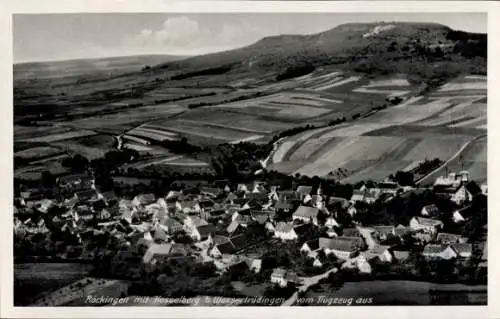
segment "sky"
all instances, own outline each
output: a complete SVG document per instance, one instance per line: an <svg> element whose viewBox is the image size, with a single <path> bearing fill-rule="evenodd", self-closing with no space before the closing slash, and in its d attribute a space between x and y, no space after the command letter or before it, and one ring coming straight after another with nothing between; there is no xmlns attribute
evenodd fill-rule
<svg viewBox="0 0 500 319"><path fill-rule="evenodd" d="M226 50L251 44L266 36L284 34L311 34L327 30L343 23L356 22L397 21L432 22L444 24L454 29L473 32L487 32L487 15L483 13L236 13L169 14L159 13L74 13L70 14L13 14L13 48L14 62L60 60L150 54L195 55Z"/></svg>

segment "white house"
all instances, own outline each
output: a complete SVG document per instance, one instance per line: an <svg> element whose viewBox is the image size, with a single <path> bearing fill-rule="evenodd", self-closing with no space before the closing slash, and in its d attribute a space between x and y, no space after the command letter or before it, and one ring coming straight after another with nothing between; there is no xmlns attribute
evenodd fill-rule
<svg viewBox="0 0 500 319"><path fill-rule="evenodd" d="M360 255L355 258L350 259L343 263L341 267L345 269L346 268L357 269L361 273L369 274L372 270L370 265L366 258L364 256Z"/></svg>
<svg viewBox="0 0 500 319"><path fill-rule="evenodd" d="M427 205L422 208L421 213L422 216L438 216L440 212L438 208L435 204L431 204L433 205Z"/></svg>
<svg viewBox="0 0 500 319"><path fill-rule="evenodd" d="M474 182L472 181L459 187L457 191L452 195L451 200L459 205L465 202L470 202L476 196L482 193L482 192L481 188Z"/></svg>
<svg viewBox="0 0 500 319"><path fill-rule="evenodd" d="M426 232L433 233L433 234L437 233L439 229L443 228L443 222L439 220L435 219L426 218L418 216L414 216L410 221L410 227L414 230L422 230Z"/></svg>
<svg viewBox="0 0 500 319"><path fill-rule="evenodd" d="M272 273L270 279L272 283L275 283L282 287L286 287L289 283L300 283L300 280L298 276L294 273L283 268L275 268Z"/></svg>
<svg viewBox="0 0 500 319"><path fill-rule="evenodd" d="M339 225L335 218L333 216L329 216L326 220L325 222L325 226L329 228L338 227L339 227Z"/></svg>
<svg viewBox="0 0 500 319"><path fill-rule="evenodd" d="M463 222L473 215L474 211L472 210L471 206L468 206L463 208L455 210L453 213L452 218L455 223L459 223Z"/></svg>
<svg viewBox="0 0 500 319"><path fill-rule="evenodd" d="M455 251L450 245L442 244L429 244L424 247L424 249L421 255L429 259L442 259L447 260L452 259L457 257L457 253Z"/></svg>
<svg viewBox="0 0 500 319"><path fill-rule="evenodd" d="M281 222L277 224L275 228L274 237L279 238L282 240L294 240L298 239L298 235L297 234L294 230L293 224L291 223L287 223Z"/></svg>
<svg viewBox="0 0 500 319"><path fill-rule="evenodd" d="M319 209L314 207L304 206L299 206L295 212L293 213L292 218L295 222L295 220L300 220L304 222L304 223L308 223L312 222L313 224L318 225L318 220L317 218L319 213Z"/></svg>
<svg viewBox="0 0 500 319"><path fill-rule="evenodd" d="M393 258L393 256L389 250L390 246L382 245L377 245L372 248L366 251L360 253L360 255L364 256L367 260L372 260L370 259L378 258L383 262L392 262Z"/></svg>

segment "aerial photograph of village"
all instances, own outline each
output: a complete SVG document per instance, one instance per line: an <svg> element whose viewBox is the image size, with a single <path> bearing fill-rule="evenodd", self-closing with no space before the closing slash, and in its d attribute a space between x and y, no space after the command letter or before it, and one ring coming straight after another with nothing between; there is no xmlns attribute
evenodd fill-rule
<svg viewBox="0 0 500 319"><path fill-rule="evenodd" d="M13 15L14 174L13 223L14 303L15 307L225 306L378 306L487 305L487 13L319 13L81 13Z"/></svg>

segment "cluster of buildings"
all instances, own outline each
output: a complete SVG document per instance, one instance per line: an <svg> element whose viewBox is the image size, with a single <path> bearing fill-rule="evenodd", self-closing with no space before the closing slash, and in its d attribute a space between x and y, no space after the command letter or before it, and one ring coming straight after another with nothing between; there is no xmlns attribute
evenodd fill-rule
<svg viewBox="0 0 500 319"><path fill-rule="evenodd" d="M422 255L430 259L470 258L472 251L472 245L467 238L454 234L442 232L443 223L439 209L435 204L423 207L419 216L414 216L408 225L382 225L369 227L357 224L343 225L338 221L339 214L355 215L361 213L356 206L357 202L372 203L377 200L388 201L398 194L413 190L389 181L379 182L376 187L362 187L354 191L350 199L324 195L321 186L300 185L294 189L283 189L258 181L246 184L233 184L228 181L220 181L214 184L173 190L159 197L152 194L138 194L133 198L119 198L112 192L100 192L90 175L73 175L58 179L57 183L67 196L49 199L32 192L22 192L16 200L14 211L14 228L16 236L21 237L53 231L71 234L83 248L90 237L100 234L107 234L129 249L145 248L141 262L153 266L175 258L192 258L196 263L212 262L221 273L236 266L257 272L261 270L262 252L253 248L262 246L265 242L280 241L297 243L298 249L312 259L314 267L323 267L326 258L333 256L343 262L341 267L356 268L362 272L371 273L370 263L375 259L384 262L403 262L410 256L410 252L393 242L404 242L410 235L424 245ZM465 204L475 196L486 193L463 173L437 179L434 189L438 193L446 196L462 207L452 214L456 224L467 220L474 212ZM270 280L283 286L290 282L297 283L301 280L295 273L283 268L275 268ZM93 259L92 251L87 251L85 256ZM391 245L383 244L390 239ZM322 236L314 237L318 232Z"/></svg>

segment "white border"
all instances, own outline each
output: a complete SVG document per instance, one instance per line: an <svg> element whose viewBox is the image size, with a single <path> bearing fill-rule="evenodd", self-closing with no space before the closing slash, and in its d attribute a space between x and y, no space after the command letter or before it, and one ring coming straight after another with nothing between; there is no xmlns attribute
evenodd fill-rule
<svg viewBox="0 0 500 319"><path fill-rule="evenodd" d="M2 183L0 199L1 206L0 217L1 286L1 318L33 318L37 317L70 318L118 317L123 318L259 318L290 316L305 317L322 316L329 317L354 318L490 318L500 317L498 286L500 274L498 267L499 256L494 249L489 249L489 301L487 307L412 307L408 306L340 307L262 307L164 308L155 307L99 308L12 308L12 290L13 286L12 265L12 155L12 36L11 13L127 12L209 13L264 12L478 12L488 12L488 95L488 135L489 212L489 232L488 241L491 247L500 239L497 229L500 218L496 213L499 207L495 200L495 194L500 191L499 181L491 176L500 176L499 164L500 155L494 146L499 139L500 126L496 120L500 118L500 94L498 78L499 64L498 60L500 49L498 32L495 28L500 20L499 3L482 1L326 1L217 1L104 0L22 0L0 1L1 16L0 21L0 45L5 49L0 50L0 70L3 77L0 87L1 109L4 125L0 125L0 142L3 148L0 163L2 169L0 175Z"/></svg>

